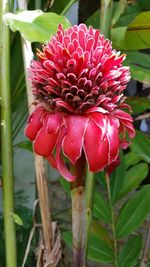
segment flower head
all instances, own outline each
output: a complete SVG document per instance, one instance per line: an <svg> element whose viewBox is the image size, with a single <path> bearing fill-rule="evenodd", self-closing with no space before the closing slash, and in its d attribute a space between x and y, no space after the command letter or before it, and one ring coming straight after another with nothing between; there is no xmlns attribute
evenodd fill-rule
<svg viewBox="0 0 150 267"><path fill-rule="evenodd" d="M75 178L66 166L63 155L68 158L70 163L75 165L83 152L91 171L96 172L108 167L117 165L118 159L119 147L125 148L129 145L126 139L126 133L133 139L135 132L132 123L132 118L129 114L122 110L122 108L128 108L128 105L124 103L125 98L123 92L130 77L129 68L121 66L125 56L112 49L111 42L102 35L99 30L95 30L91 27L87 28L83 23L78 26L74 26L64 31L60 25L56 36L52 37L50 41L42 50L37 52L38 61L34 60L31 65L29 72L30 78L32 80L33 92L37 100L38 104L34 111L29 118L25 132L29 139L34 142L34 148L36 153L46 157L53 166L68 180L73 181Z"/></svg>

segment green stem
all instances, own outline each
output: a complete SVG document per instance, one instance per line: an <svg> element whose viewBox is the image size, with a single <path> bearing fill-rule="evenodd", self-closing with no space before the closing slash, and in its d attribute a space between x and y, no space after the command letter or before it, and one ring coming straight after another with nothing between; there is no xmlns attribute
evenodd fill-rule
<svg viewBox="0 0 150 267"><path fill-rule="evenodd" d="M112 225L111 223L112 229L113 239L114 255L114 267L118 267L117 256L117 242L115 228L115 217L112 203L111 196L110 185L110 181L108 173L106 171L106 180L107 190L109 203L111 214L111 221Z"/></svg>
<svg viewBox="0 0 150 267"><path fill-rule="evenodd" d="M35 9L41 9L41 0L35 0L35 4L33 5L35 5Z"/></svg>
<svg viewBox="0 0 150 267"><path fill-rule="evenodd" d="M101 5L100 20L100 28L101 32L105 35L105 37L110 39L111 26L112 12L112 7L113 1L111 0L100 0Z"/></svg>
<svg viewBox="0 0 150 267"><path fill-rule="evenodd" d="M7 26L3 22L3 15L9 11L9 0L3 0L0 5L1 5L0 9L1 29L1 49L0 47L1 68L0 72L1 76L1 119L2 120L1 125L1 135L2 157L2 163L3 169L2 167L3 187L3 198L4 220L5 239L6 257L6 267L17 267L17 260L15 227L14 220L12 215L14 212L14 187L13 166L13 162L12 139L11 116L11 110L10 87L10 74L9 70L10 66L10 59L9 48L10 50L9 30Z"/></svg>
<svg viewBox="0 0 150 267"><path fill-rule="evenodd" d="M71 7L76 1L77 0L73 0L69 1L69 2L62 11L61 14L61 15L65 15L65 14Z"/></svg>
<svg viewBox="0 0 150 267"><path fill-rule="evenodd" d="M92 216L93 200L94 196L95 182L95 176L93 172L87 171L85 187L85 197L86 213L86 227L85 244L85 254L87 258L88 248L88 244L90 231L92 220Z"/></svg>

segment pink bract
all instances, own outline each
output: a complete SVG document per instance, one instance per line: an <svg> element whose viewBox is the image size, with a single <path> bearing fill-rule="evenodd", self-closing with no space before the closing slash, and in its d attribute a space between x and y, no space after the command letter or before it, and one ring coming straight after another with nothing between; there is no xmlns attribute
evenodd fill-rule
<svg viewBox="0 0 150 267"><path fill-rule="evenodd" d="M106 167L111 168L118 164L119 147L126 148L129 143L126 139L126 134L133 138L135 134L132 117L121 108L130 108L124 101L123 92L130 78L129 68L121 66L126 55L119 55L119 53L112 49L111 42L102 35L99 30L95 30L91 27L87 28L83 23L78 26L74 26L64 31L60 25L56 36L52 37L49 43L43 47L42 52L38 50L37 54L39 61L33 60L29 72L30 79L32 80L33 92L37 100L37 106L29 118L25 132L28 138L34 142L34 149L36 153L47 158L50 163L60 172L62 176L70 181L74 181L77 177L73 176L65 163L64 156L69 159L70 164L75 165L83 152L87 161L90 171L95 172L101 171Z"/></svg>

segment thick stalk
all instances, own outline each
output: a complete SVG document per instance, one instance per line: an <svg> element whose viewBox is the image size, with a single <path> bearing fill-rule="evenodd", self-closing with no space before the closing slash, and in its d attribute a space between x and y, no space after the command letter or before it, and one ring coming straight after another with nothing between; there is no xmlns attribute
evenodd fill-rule
<svg viewBox="0 0 150 267"><path fill-rule="evenodd" d="M86 265L85 250L85 233L86 235L85 225L86 221L85 220L85 190L84 186L85 168L85 159L83 155L77 162L72 171L76 176L77 178L75 182L71 184L72 210L72 225L73 245L73 267L85 267Z"/></svg>
<svg viewBox="0 0 150 267"><path fill-rule="evenodd" d="M92 217L93 201L94 196L95 182L95 176L93 172L87 171L86 177L85 188L85 195L86 217L86 227L85 244L85 254L87 258L88 248L88 244L90 232L91 225L92 221Z"/></svg>
<svg viewBox="0 0 150 267"><path fill-rule="evenodd" d="M0 37L1 43L0 52L1 66L0 73L1 79L0 83L1 87L1 136L2 158L2 166L3 188L3 196L4 222L5 238L6 260L6 267L16 267L17 265L16 239L15 230L14 220L12 215L14 212L14 188L13 165L13 156L12 145L11 110L10 87L10 70L9 72L10 64L10 57L9 50L10 48L9 31L8 27L3 23L3 15L9 11L9 0L3 0L0 4L0 18L1 30Z"/></svg>
<svg viewBox="0 0 150 267"><path fill-rule="evenodd" d="M117 242L115 228L115 219L113 207L111 197L110 185L110 181L108 173L106 171L106 180L107 190L109 203L111 214L111 223L113 238L114 255L114 267L118 267L117 256Z"/></svg>
<svg viewBox="0 0 150 267"><path fill-rule="evenodd" d="M84 267L86 266L85 259L85 219L85 193L84 186L80 186L78 187L73 189L71 193L72 199L72 224L73 244L73 267Z"/></svg>
<svg viewBox="0 0 150 267"><path fill-rule="evenodd" d="M112 12L112 5L113 1L111 0L100 0L101 5L100 16L100 28L101 32L105 35L105 37L110 39L111 26Z"/></svg>
<svg viewBox="0 0 150 267"><path fill-rule="evenodd" d="M49 200L48 185L46 177L46 172L44 166L44 161L42 157L35 154L34 153L35 164L36 178L37 182L37 186L39 201L41 217L42 223L44 240L44 244L46 252L46 260L48 263L48 259L52 250L53 244L52 221L51 223L50 205ZM24 60L25 75L26 79L27 95L28 99L29 113L32 113L33 109L33 107L32 103L34 102L34 98L32 92L31 83L28 79L27 69L30 67L30 64L33 57L32 48L31 50L31 45L29 42L22 39L23 56ZM26 1L22 0L18 0L18 7L21 9L27 9L27 5ZM53 267L53 263L48 266Z"/></svg>

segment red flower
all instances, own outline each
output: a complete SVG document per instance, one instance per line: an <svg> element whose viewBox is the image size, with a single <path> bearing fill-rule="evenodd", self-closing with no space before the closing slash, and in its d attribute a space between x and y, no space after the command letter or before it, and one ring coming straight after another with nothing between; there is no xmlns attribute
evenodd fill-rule
<svg viewBox="0 0 150 267"><path fill-rule="evenodd" d="M132 139L135 134L132 117L120 108L129 107L124 103L123 91L130 78L129 67L122 67L122 62L125 58L125 55L119 55L119 53L112 49L111 43L100 34L99 30L95 30L91 27L88 29L83 23L78 26L74 26L64 31L60 25L56 36L52 37L48 45L43 46L43 52L38 50L37 54L39 61L33 61L29 72L33 87L33 92L39 104L29 118L25 132L28 138L34 142L34 148L36 153L47 158L52 165L69 181L73 181L76 177L71 174L64 161L63 155L68 158L70 163L74 165L81 156L81 153L84 153L90 169L93 173L102 170L106 167L117 164L118 159L119 147L125 148L130 144L126 140L126 132Z"/></svg>

